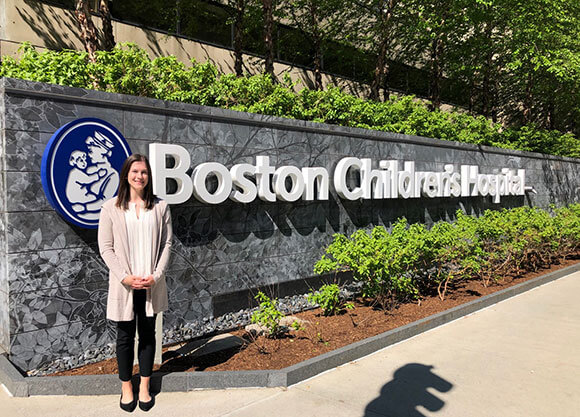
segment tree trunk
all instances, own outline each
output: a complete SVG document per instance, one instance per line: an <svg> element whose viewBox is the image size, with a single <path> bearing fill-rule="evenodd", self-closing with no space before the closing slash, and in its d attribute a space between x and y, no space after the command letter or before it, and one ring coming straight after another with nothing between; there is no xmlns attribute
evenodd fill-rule
<svg viewBox="0 0 580 417"><path fill-rule="evenodd" d="M469 93L468 110L469 114L474 115L475 99L475 83L473 77L471 77L471 79L469 87Z"/></svg>
<svg viewBox="0 0 580 417"><path fill-rule="evenodd" d="M531 70L528 74L528 81L527 79L525 94L523 106L523 123L526 124L530 123L532 118L532 104L533 78Z"/></svg>
<svg viewBox="0 0 580 417"><path fill-rule="evenodd" d="M431 99L430 110L439 109L441 104L441 85L442 71L440 63L443 47L443 42L439 35L432 43L431 60L430 101Z"/></svg>
<svg viewBox="0 0 580 417"><path fill-rule="evenodd" d="M372 100L379 100L379 90L381 86L388 70L386 63L386 54L388 46L388 40L386 36L382 39L375 67L373 79L371 83L371 89L369 98Z"/></svg>
<svg viewBox="0 0 580 417"><path fill-rule="evenodd" d="M498 122L499 97L499 96L498 92L500 87L499 82L496 78L492 84L492 88L493 90L492 92L490 109L491 117L493 122L496 123Z"/></svg>
<svg viewBox="0 0 580 417"><path fill-rule="evenodd" d="M485 117L489 117L490 113L492 112L492 108L493 104L491 103L492 89L493 91L491 76L493 72L492 66L493 64L493 55L492 42L491 38L492 36L493 28L492 24L487 23L485 30L486 37L488 50L485 63L484 76L482 82L482 112Z"/></svg>
<svg viewBox="0 0 580 417"><path fill-rule="evenodd" d="M485 69L484 76L482 84L482 113L485 117L489 117L491 109L490 105L491 105L490 95L491 93L491 89L489 71L489 67Z"/></svg>
<svg viewBox="0 0 580 417"><path fill-rule="evenodd" d="M388 76L388 67L385 67L385 71L383 75L383 87L382 85L383 91L383 102L385 102L389 101L390 97L389 91Z"/></svg>
<svg viewBox="0 0 580 417"><path fill-rule="evenodd" d="M110 10L108 4L108 0L100 0L99 5L99 11L101 15L102 22L103 28L103 38L102 49L106 51L112 51L115 45L115 41L114 37Z"/></svg>
<svg viewBox="0 0 580 417"><path fill-rule="evenodd" d="M244 0L236 0L236 15L234 25L234 49L235 63L234 67L237 78L243 76L243 52L242 54L243 46L243 20L245 9L245 4Z"/></svg>
<svg viewBox="0 0 580 417"><path fill-rule="evenodd" d="M89 6L89 0L77 0L75 13L81 32L81 37L88 55L90 62L96 62L95 52L98 48L98 38L96 29L92 21Z"/></svg>
<svg viewBox="0 0 580 417"><path fill-rule="evenodd" d="M548 105L547 118L547 128L551 130L555 130L556 128L556 113L554 99L550 97ZM557 94L557 91L553 92Z"/></svg>
<svg viewBox="0 0 580 417"><path fill-rule="evenodd" d="M379 91L388 72L388 68L386 56L389 44L389 27L393 12L398 0L388 0L388 5L385 13L380 12L381 14L380 22L381 34L381 42L375 67L373 80L371 83L371 89L369 98L373 100L379 100ZM383 6L384 2L380 5Z"/></svg>
<svg viewBox="0 0 580 417"><path fill-rule="evenodd" d="M321 39L319 31L318 23L318 13L316 5L316 1L311 1L309 4L310 19L312 38L314 49L314 64L315 86L315 90L323 90L322 77L322 62Z"/></svg>
<svg viewBox="0 0 580 417"><path fill-rule="evenodd" d="M322 75L322 56L320 50L320 40L315 40L314 43L315 50L314 63L315 87L316 90L323 90Z"/></svg>
<svg viewBox="0 0 580 417"><path fill-rule="evenodd" d="M266 49L265 66L265 73L271 75L273 80L275 78L274 71L274 54L273 31L274 26L273 13L273 0L262 0L264 19L264 41Z"/></svg>

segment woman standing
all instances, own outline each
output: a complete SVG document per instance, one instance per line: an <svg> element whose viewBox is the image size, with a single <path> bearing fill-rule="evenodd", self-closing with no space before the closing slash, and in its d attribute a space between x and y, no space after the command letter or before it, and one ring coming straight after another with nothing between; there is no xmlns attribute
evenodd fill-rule
<svg viewBox="0 0 580 417"><path fill-rule="evenodd" d="M154 406L154 397L150 396L149 387L155 352L155 322L156 314L167 309L168 301L165 279L165 271L169 261L172 236L172 228L170 211L166 202L155 197L150 180L151 170L147 157L135 153L125 161L121 170L118 196L103 204L99 220L98 241L101 255L109 269L109 290L107 304L107 318L117 323L117 343L116 347L119 376L122 382L122 393L119 406L124 410L131 412L136 408L137 400L134 396L131 379L134 359L134 343L136 329L139 333L138 354L140 381L138 403L141 410L148 411Z"/></svg>

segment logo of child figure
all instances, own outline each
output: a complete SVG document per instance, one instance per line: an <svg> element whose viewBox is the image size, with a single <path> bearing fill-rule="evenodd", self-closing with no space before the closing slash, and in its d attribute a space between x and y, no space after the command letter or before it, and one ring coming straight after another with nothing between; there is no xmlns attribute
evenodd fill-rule
<svg viewBox="0 0 580 417"><path fill-rule="evenodd" d="M116 195L119 184L119 173L124 161L131 153L129 146L119 131L112 125L102 120L93 118L82 118L64 125L52 136L43 154L41 172L43 188L49 202L67 221L84 228L97 228L100 210L103 203Z"/></svg>

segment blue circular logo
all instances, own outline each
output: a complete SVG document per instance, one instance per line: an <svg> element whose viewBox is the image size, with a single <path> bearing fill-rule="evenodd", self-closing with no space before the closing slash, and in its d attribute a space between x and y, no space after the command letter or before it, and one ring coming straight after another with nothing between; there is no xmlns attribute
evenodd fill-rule
<svg viewBox="0 0 580 417"><path fill-rule="evenodd" d="M83 228L97 228L101 205L117 194L120 170L126 158L131 155L131 150L121 133L109 123L95 118L82 118L69 123L58 129L51 138L43 154L41 169L41 178L44 191L49 203L68 221Z"/></svg>

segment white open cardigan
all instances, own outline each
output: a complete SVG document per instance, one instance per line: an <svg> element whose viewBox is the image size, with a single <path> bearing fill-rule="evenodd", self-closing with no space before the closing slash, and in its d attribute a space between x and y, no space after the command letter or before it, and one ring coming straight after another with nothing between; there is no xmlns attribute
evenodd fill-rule
<svg viewBox="0 0 580 417"><path fill-rule="evenodd" d="M132 289L121 282L127 275L131 275L127 230L124 210L115 207L116 197L104 203L101 209L98 231L98 241L100 253L109 270L109 289L107 301L107 318L114 321L129 321L134 319ZM167 288L165 280L165 272L169 261L172 238L172 229L171 216L168 204L164 200L156 199L153 210L155 225L151 238L152 242L151 249L155 267L153 274L155 284L147 291L146 306L146 315L150 317L160 312L167 310L168 304Z"/></svg>

